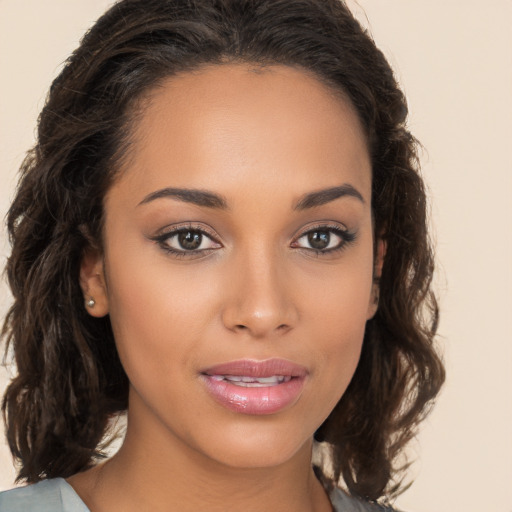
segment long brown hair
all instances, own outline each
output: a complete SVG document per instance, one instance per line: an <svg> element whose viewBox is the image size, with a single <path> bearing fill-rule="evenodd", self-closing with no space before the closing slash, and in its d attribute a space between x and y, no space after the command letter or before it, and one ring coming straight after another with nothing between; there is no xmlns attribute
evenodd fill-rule
<svg viewBox="0 0 512 512"><path fill-rule="evenodd" d="M9 446L19 465L18 479L32 482L57 476L66 477L90 467L101 454L98 448L110 418L127 407L128 382L117 355L109 318L95 319L85 312L78 277L82 253L89 245L102 246L103 199L129 147L129 136L144 94L165 78L209 63L246 62L262 65L281 64L302 68L349 98L358 113L368 139L373 171L372 207L376 234L386 240L387 252L380 282L380 297L377 315L367 323L361 358L348 390L314 437L327 443L331 450L335 484L342 477L351 493L373 500L399 491L400 475L397 458L427 412L444 380L444 368L434 346L438 309L431 287L433 259L427 228L425 188L418 169L416 141L406 128L407 106L386 59L340 0L124 0L114 5L85 36L53 84L39 120L37 143L22 165L18 189L7 219L12 251L5 271L15 300L2 327L7 347L13 350L18 372L5 392L3 408Z"/></svg>

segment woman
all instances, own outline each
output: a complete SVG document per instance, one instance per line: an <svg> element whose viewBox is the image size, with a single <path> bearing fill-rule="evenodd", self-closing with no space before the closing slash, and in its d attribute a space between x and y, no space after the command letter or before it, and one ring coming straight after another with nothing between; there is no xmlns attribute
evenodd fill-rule
<svg viewBox="0 0 512 512"><path fill-rule="evenodd" d="M390 509L384 503L399 492L403 466L397 460L437 394L445 374L433 346L438 310L430 288L434 261L427 236L425 194L416 164L415 141L405 127L407 107L386 60L339 0L126 0L116 3L91 29L54 83L39 122L38 143L23 164L21 181L7 220L13 248L6 270L15 301L3 326L7 342L14 351L18 373L6 391L3 403L9 445L19 464L18 480L37 484L0 495L1 510L223 510L337 511ZM111 418L127 410L127 432L119 452L101 464L101 449ZM325 455L312 465L313 448Z"/></svg>

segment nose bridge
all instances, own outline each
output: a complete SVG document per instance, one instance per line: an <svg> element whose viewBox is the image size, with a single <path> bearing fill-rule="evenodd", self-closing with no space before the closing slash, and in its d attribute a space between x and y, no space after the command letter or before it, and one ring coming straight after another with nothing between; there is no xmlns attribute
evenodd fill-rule
<svg viewBox="0 0 512 512"><path fill-rule="evenodd" d="M298 316L293 299L286 285L286 271L284 258L274 248L261 246L256 249L253 245L253 250L241 252L232 263L230 275L231 283L231 291L224 310L224 323L229 330L242 331L248 331L253 337L262 337L279 332L285 332L293 328Z"/></svg>

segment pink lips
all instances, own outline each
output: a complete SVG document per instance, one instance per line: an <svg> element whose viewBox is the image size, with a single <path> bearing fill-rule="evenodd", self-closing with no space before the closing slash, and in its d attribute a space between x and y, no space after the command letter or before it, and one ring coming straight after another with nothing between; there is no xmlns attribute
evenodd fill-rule
<svg viewBox="0 0 512 512"><path fill-rule="evenodd" d="M263 361L245 360L234 361L214 366L200 372L210 394L222 405L235 412L252 415L261 415L277 413L296 401L299 397L302 391L307 372L306 368L282 359L271 359Z"/></svg>

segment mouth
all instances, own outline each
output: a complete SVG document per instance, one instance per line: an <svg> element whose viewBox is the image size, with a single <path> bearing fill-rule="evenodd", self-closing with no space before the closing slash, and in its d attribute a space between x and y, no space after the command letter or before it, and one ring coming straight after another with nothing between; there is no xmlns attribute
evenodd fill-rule
<svg viewBox="0 0 512 512"><path fill-rule="evenodd" d="M255 388L262 387L271 387L276 386L285 382L289 382L292 378L291 376L275 375L267 377L255 377L235 375L210 375L211 379L215 381L225 381L237 386L244 387L251 387Z"/></svg>
<svg viewBox="0 0 512 512"><path fill-rule="evenodd" d="M201 377L210 395L220 405L232 411L244 414L257 415L274 414L288 408L298 401L303 389L305 380L308 373L305 367L290 362L282 359L272 359L264 361L243 360L226 363L209 368L201 372Z"/></svg>

